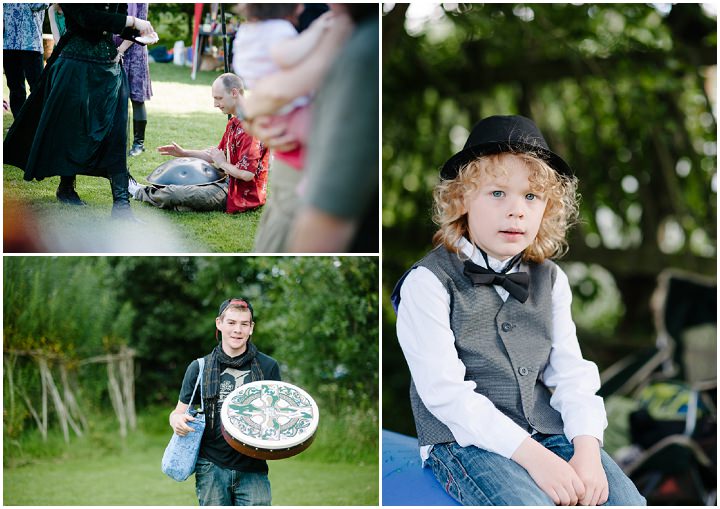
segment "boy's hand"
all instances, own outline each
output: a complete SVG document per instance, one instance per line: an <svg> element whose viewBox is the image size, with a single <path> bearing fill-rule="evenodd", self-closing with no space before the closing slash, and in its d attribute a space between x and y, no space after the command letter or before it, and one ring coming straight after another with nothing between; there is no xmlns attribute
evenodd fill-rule
<svg viewBox="0 0 720 509"><path fill-rule="evenodd" d="M196 431L191 427L186 424L187 421L191 421L196 420L192 416L186 413L173 413L170 417L170 424L175 433L180 436L184 436L191 432Z"/></svg>
<svg viewBox="0 0 720 509"><path fill-rule="evenodd" d="M601 461L599 444L596 438L588 435L574 437L573 442L575 452L569 463L569 464L575 471L583 483L585 488L585 496L580 498L580 505L595 506L600 505L606 502L609 494L608 481Z"/></svg>
<svg viewBox="0 0 720 509"><path fill-rule="evenodd" d="M531 437L527 437L512 455L512 459L525 468L536 483L553 501L557 505L577 505L578 501L585 497L585 489L581 480L573 468L561 458L538 443Z"/></svg>

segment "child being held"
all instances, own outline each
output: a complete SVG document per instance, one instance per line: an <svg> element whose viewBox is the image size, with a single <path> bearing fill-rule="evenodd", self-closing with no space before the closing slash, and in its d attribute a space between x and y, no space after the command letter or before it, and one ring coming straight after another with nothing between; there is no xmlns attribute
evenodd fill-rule
<svg viewBox="0 0 720 509"><path fill-rule="evenodd" d="M601 446L607 421L602 398L594 395L601 385L596 365L582 358L570 310L571 292L567 276L550 258L565 254L565 234L577 215L577 181L567 163L550 150L534 122L521 116L494 116L481 120L473 129L463 150L448 160L440 171L442 179L434 191L435 220L440 227L433 239L436 247L404 274L391 295L397 312L397 335L412 376L410 395L422 459L449 494L464 505L645 505L645 500Z"/></svg>
<svg viewBox="0 0 720 509"><path fill-rule="evenodd" d="M319 17L302 33L298 34L290 19L296 18L302 11L302 4L245 4L245 11L248 21L240 26L236 34L233 45L233 71L244 80L250 97L259 80L280 71L303 65L307 62L312 62L312 55L318 52L318 47L326 42L328 31L342 31L340 37L344 38L350 32L348 23L345 16L333 11L327 12ZM309 106L315 86L321 82L323 76L314 76L308 79L309 84L306 88L305 94L295 98L276 112L269 126L284 126L285 132L300 141L300 145L292 150L275 152L277 156L295 169L302 169L304 157L304 141L310 128L310 113ZM317 65L308 65L308 73L319 74ZM330 39L336 44L337 35ZM341 45L337 45L334 52L338 51Z"/></svg>

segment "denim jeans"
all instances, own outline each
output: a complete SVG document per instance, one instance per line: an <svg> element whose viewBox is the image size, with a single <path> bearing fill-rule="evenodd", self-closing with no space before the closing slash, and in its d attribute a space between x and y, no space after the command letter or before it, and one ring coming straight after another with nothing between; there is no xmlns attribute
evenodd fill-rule
<svg viewBox="0 0 720 509"><path fill-rule="evenodd" d="M540 489L525 469L514 461L505 457L473 446L463 447L454 442L435 445L432 449L427 462L437 479L448 493L462 505L554 505L552 499ZM605 451L601 450L602 464L606 474L609 486L609 497L605 505L625 505L629 506L646 505L645 500L631 481ZM545 447L567 461L571 459L574 450L573 446L564 435L547 435L537 434L533 437Z"/></svg>
<svg viewBox="0 0 720 509"><path fill-rule="evenodd" d="M220 467L203 458L198 458L195 472L196 488L196 493L201 506L213 505L218 506L241 505L271 505L271 493L269 480L266 473L237 471Z"/></svg>

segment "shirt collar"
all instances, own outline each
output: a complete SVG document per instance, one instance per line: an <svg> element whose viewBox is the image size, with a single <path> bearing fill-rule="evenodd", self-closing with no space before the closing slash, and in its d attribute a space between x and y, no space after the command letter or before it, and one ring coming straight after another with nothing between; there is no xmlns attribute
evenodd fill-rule
<svg viewBox="0 0 720 509"><path fill-rule="evenodd" d="M460 248L460 251L474 263L483 267L488 268L482 255L479 250L475 248L474 244L469 241L465 237L461 237L456 245ZM488 261L490 266L489 268L499 273L503 269L509 258L501 261L496 259L488 254ZM519 263L508 272L511 273L518 271L521 263Z"/></svg>

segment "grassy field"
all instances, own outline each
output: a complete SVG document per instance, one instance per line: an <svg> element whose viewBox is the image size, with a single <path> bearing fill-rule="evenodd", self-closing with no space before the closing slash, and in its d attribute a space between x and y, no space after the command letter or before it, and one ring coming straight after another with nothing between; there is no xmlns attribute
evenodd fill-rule
<svg viewBox="0 0 720 509"><path fill-rule="evenodd" d="M81 438L73 437L69 446L64 444L58 430L52 431L47 443L41 441L36 431L28 431L19 439L4 438L3 505L197 505L193 476L183 483L174 482L160 471L160 463L164 449L170 436L167 426L167 409L157 409L140 415L137 431L122 440L113 429L113 422L110 417L91 427L91 433ZM378 505L378 469L376 436L368 441L369 446L361 455L356 451L351 453L355 458L342 461L331 460L336 442L328 435L337 432L338 423L330 423L323 429L322 423L314 444L301 455L269 463L274 505Z"/></svg>
<svg viewBox="0 0 720 509"><path fill-rule="evenodd" d="M48 460L4 471L3 504L10 505L197 505L194 487L194 476L181 483L173 481L160 471L160 462L165 444L157 444L149 448L127 450L101 458L84 459L80 458ZM270 463L270 475L274 505L344 506L349 505L378 505L378 480L377 465L355 465L306 461L299 456Z"/></svg>
<svg viewBox="0 0 720 509"><path fill-rule="evenodd" d="M41 250L60 252L248 252L252 250L255 233L262 210L233 215L217 212L175 212L157 209L139 202L132 202L133 213L146 224L136 225L108 219L112 202L108 180L101 178L78 176L77 191L89 206L81 208L60 204L54 196L60 178L54 177L40 181L24 182L22 170L3 164L4 204L10 204L5 215L22 206L24 212L13 217L38 225ZM154 63L150 67L154 97L147 102L148 124L146 135L146 152L137 157L127 159L131 174L140 182L168 158L157 153L156 148L174 141L186 148L206 148L218 143L224 131L226 117L213 107L210 85L218 73L200 72L196 81L190 80L190 68ZM3 137L13 120L12 115L7 111L3 115ZM3 98L10 97L5 81Z"/></svg>

